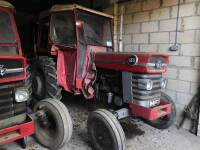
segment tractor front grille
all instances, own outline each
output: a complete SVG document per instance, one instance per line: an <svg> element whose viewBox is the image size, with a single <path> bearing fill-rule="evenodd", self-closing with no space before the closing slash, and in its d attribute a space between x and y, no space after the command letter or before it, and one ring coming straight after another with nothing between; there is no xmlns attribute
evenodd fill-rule
<svg viewBox="0 0 200 150"><path fill-rule="evenodd" d="M0 120L14 116L14 111L13 98L13 94L12 90L8 89L5 90L0 92Z"/></svg>
<svg viewBox="0 0 200 150"><path fill-rule="evenodd" d="M161 91L162 75L163 74L137 74L129 72L124 72L122 73L123 89L123 99L125 103L135 103L142 106L147 107L151 107L154 102L155 105L159 104L160 101ZM146 80L150 80L153 83L152 88L151 90L148 90L145 88L146 86L141 87L140 85L146 85L144 84Z"/></svg>
<svg viewBox="0 0 200 150"><path fill-rule="evenodd" d="M0 120L6 119L22 113L26 112L26 103L16 103L14 98L14 94L15 88L22 87L23 85L22 81L17 83L7 84L1 84L0 89Z"/></svg>
<svg viewBox="0 0 200 150"><path fill-rule="evenodd" d="M132 77L132 85L133 99L136 100L148 100L158 98L160 98L161 94L161 89L162 75L158 74L159 75L155 74L156 75L148 74L133 74ZM141 89L140 89L138 85L140 84L144 84L142 82L146 80L146 79L151 80L153 82L153 86L151 90Z"/></svg>

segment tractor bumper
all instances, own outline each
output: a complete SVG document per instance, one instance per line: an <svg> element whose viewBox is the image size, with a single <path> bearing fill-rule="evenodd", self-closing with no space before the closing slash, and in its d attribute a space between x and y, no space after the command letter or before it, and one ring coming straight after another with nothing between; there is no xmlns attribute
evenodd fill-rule
<svg viewBox="0 0 200 150"><path fill-rule="evenodd" d="M30 135L34 134L35 130L34 126L34 122L30 116L28 115L27 114L27 118L25 122L21 124L10 127L3 129L0 130L0 145L14 141Z"/></svg>
<svg viewBox="0 0 200 150"><path fill-rule="evenodd" d="M153 107L154 108L149 108L145 107L135 104L129 104L129 109L130 107L131 114L137 116L151 121L156 120L167 115L171 114L171 108L172 110L171 106L172 107L170 103L168 103L161 101L160 105Z"/></svg>

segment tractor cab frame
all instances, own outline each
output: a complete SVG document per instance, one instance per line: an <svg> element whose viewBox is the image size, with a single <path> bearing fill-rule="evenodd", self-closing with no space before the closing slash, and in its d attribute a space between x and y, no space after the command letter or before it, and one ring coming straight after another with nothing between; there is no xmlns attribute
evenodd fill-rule
<svg viewBox="0 0 200 150"><path fill-rule="evenodd" d="M85 77L88 72L89 67L93 61L94 56L91 55L91 51L113 51L112 23L113 17L109 15L102 13L77 5L67 5L69 6L56 5L48 12L44 12L40 15L37 38L37 46L36 53L40 55L49 55L58 56L57 63L57 78L59 86L63 87L66 91L78 94L83 93L86 98L90 99L94 97L93 93L90 94L84 89L83 84L87 84Z"/></svg>

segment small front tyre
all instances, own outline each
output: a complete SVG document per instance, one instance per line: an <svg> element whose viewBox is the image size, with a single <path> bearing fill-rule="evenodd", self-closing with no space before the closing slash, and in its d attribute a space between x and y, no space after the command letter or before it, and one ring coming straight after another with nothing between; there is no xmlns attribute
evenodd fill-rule
<svg viewBox="0 0 200 150"><path fill-rule="evenodd" d="M51 99L46 99L37 103L34 107L34 111L37 115L38 117L35 121L35 136L39 143L48 148L54 150L61 148L64 144L70 140L72 133L73 128L72 125L72 121L68 111L64 104L57 100Z"/></svg>
<svg viewBox="0 0 200 150"><path fill-rule="evenodd" d="M125 150L126 148L126 140L124 132L119 122L114 115L110 112L104 109L98 109L90 114L88 118L88 122L87 123L89 135L91 139L92 144L95 150Z"/></svg>

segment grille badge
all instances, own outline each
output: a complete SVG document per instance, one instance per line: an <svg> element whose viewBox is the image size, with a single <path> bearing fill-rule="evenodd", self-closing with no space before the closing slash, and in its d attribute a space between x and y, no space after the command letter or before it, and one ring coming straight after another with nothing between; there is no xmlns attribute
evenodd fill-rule
<svg viewBox="0 0 200 150"><path fill-rule="evenodd" d="M3 67L5 66L4 65L0 65L0 75L3 76L5 75L7 69Z"/></svg>
<svg viewBox="0 0 200 150"><path fill-rule="evenodd" d="M128 58L128 63L127 61L128 65L132 66L137 64L138 62L138 57L135 55L130 56Z"/></svg>

